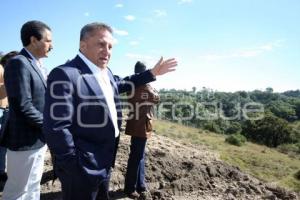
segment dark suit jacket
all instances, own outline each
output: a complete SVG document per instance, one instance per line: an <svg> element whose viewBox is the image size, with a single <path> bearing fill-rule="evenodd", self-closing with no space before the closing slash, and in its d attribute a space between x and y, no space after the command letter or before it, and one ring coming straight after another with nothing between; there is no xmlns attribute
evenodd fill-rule
<svg viewBox="0 0 300 200"><path fill-rule="evenodd" d="M20 54L11 59L5 69L4 78L9 104L10 113L9 116L9 133L4 137L3 145L14 151L34 150L41 147L45 144L42 133L43 114L45 89L46 89L46 83L39 69L25 49L22 49Z"/></svg>
<svg viewBox="0 0 300 200"><path fill-rule="evenodd" d="M64 65L54 68L48 77L46 96L45 100L44 123L44 133L48 146L56 158L58 166L66 169L66 171L72 171L73 166L69 166L73 163L77 163L81 167L85 173L93 177L102 178L107 178L107 173L114 162L116 140L114 128L104 95L96 79L89 68L78 55L72 60ZM128 77L122 79L112 74L109 70L109 75L111 86L114 92L114 96L118 117L118 125L121 126L122 117L119 93L128 91L133 87L126 81L129 81L136 85L141 85L154 80L154 78L150 71Z"/></svg>

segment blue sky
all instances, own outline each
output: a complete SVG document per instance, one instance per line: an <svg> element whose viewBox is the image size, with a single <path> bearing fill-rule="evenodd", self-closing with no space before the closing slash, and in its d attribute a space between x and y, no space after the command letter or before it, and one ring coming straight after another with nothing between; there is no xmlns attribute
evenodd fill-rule
<svg viewBox="0 0 300 200"><path fill-rule="evenodd" d="M144 61L150 68L161 57L177 57L179 64L176 71L159 78L153 85L157 88L167 88L190 89L194 86L199 89L205 87L220 91L252 90L257 89L263 90L267 87L271 87L278 92L299 89L300 71L300 0L163 0L159 1L141 0L137 1L129 0L112 0L108 1L100 0L54 0L50 1L36 0L1 0L1 26L0 51L5 52L22 49L19 33L22 24L33 19L40 20L48 24L52 28L54 49L44 63L49 70L75 56L78 50L79 42L79 32L83 25L96 21L105 22L114 28L114 35L117 42L113 49L113 54L109 65L115 74L125 76L132 73L134 64L138 60Z"/></svg>

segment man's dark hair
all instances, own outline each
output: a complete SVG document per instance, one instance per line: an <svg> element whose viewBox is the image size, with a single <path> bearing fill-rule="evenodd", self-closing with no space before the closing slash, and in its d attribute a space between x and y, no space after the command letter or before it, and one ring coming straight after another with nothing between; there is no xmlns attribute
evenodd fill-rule
<svg viewBox="0 0 300 200"><path fill-rule="evenodd" d="M84 40L85 39L90 36L90 35L94 33L95 30L101 30L101 29L109 31L110 33L114 33L113 32L112 28L108 25L103 23L95 22L93 23L91 23L86 25L81 29L80 36L80 41Z"/></svg>
<svg viewBox="0 0 300 200"><path fill-rule="evenodd" d="M21 29L21 37L22 43L24 47L28 46L30 44L30 40L31 36L33 36L38 39L36 40L41 40L43 36L43 34L46 29L50 31L51 31L50 27L44 23L40 21L35 20L33 21L29 21L24 24Z"/></svg>
<svg viewBox="0 0 300 200"><path fill-rule="evenodd" d="M12 51L6 54L1 58L1 62L0 62L3 67L5 67L7 64L9 60L10 59L15 56L20 52L17 51Z"/></svg>

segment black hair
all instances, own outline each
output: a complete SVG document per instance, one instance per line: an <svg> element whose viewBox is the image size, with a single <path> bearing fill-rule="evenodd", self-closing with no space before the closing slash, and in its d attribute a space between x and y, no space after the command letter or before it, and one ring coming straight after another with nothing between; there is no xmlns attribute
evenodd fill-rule
<svg viewBox="0 0 300 200"><path fill-rule="evenodd" d="M30 40L31 36L34 36L37 40L41 40L43 36L44 31L47 29L47 30L51 31L50 27L44 23L40 21L34 20L33 21L29 21L24 24L21 29L21 38L23 46L25 47L29 45L31 41Z"/></svg>
<svg viewBox="0 0 300 200"><path fill-rule="evenodd" d="M9 60L10 59L15 56L20 52L17 51L12 51L6 54L1 58L1 62L0 62L3 67L5 67L7 64Z"/></svg>

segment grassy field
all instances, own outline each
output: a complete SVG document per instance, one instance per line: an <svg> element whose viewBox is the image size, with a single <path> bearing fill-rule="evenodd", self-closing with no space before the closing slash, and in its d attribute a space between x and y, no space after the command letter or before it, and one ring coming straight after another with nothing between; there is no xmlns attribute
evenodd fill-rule
<svg viewBox="0 0 300 200"><path fill-rule="evenodd" d="M166 136L186 143L199 144L206 146L213 151L217 152L220 156L220 158L230 164L237 166L244 171L262 180L269 182L275 183L280 186L296 191L300 192L300 181L295 178L294 175L300 168L300 160L296 158L292 158L273 149L263 146L247 142L244 146L240 147L235 146L225 143L225 136L194 128L182 126L177 124L159 120L154 121L154 128L157 134Z"/></svg>
<svg viewBox="0 0 300 200"><path fill-rule="evenodd" d="M300 130L300 121L296 121L296 122L291 123L291 126L296 129Z"/></svg>

